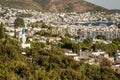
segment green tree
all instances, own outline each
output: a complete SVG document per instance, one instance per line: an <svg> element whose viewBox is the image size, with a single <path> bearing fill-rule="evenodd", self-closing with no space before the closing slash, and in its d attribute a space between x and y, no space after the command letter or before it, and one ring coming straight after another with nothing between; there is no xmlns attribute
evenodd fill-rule
<svg viewBox="0 0 120 80"><path fill-rule="evenodd" d="M23 19L21 18L16 18L14 24L15 29L16 28L21 27L25 27L25 24Z"/></svg>
<svg viewBox="0 0 120 80"><path fill-rule="evenodd" d="M94 51L99 50L105 51L107 53L111 56L114 56L114 53L118 50L118 46L117 45L113 43L109 44L99 43L95 43L95 45L94 43L92 47Z"/></svg>
<svg viewBox="0 0 120 80"><path fill-rule="evenodd" d="M106 58L102 58L100 62L100 66L105 67L110 67L112 63L111 62L111 61Z"/></svg>
<svg viewBox="0 0 120 80"><path fill-rule="evenodd" d="M4 26L2 22L0 25L0 39L4 38L5 36L4 27L2 26Z"/></svg>
<svg viewBox="0 0 120 80"><path fill-rule="evenodd" d="M108 44L105 51L111 56L115 56L114 55L118 49L118 46L116 44L112 43L110 44Z"/></svg>
<svg viewBox="0 0 120 80"><path fill-rule="evenodd" d="M105 51L106 51L107 45L103 43L98 43L98 42L94 44L93 45L92 47L94 51L100 50Z"/></svg>
<svg viewBox="0 0 120 80"><path fill-rule="evenodd" d="M62 41L62 48L72 49L72 45L75 43L68 38L62 38L61 43Z"/></svg>
<svg viewBox="0 0 120 80"><path fill-rule="evenodd" d="M80 50L81 46L78 44L72 44L72 48L73 52L74 52L78 53Z"/></svg>
<svg viewBox="0 0 120 80"><path fill-rule="evenodd" d="M92 45L92 38L90 37L86 37L88 38L84 39L83 43L85 44L88 49L91 49Z"/></svg>
<svg viewBox="0 0 120 80"><path fill-rule="evenodd" d="M97 35L96 38L97 39L107 40L105 39L107 38L103 35Z"/></svg>
<svg viewBox="0 0 120 80"><path fill-rule="evenodd" d="M111 41L117 45L119 45L120 43L120 38L116 38Z"/></svg>
<svg viewBox="0 0 120 80"><path fill-rule="evenodd" d="M80 42L78 43L76 43L72 44L72 48L73 52L74 52L78 53L82 48L83 51L86 47L84 43Z"/></svg>
<svg viewBox="0 0 120 80"><path fill-rule="evenodd" d="M35 42L30 43L32 44L32 48L38 48L39 49L47 47L46 46L46 44L44 43L35 41Z"/></svg>

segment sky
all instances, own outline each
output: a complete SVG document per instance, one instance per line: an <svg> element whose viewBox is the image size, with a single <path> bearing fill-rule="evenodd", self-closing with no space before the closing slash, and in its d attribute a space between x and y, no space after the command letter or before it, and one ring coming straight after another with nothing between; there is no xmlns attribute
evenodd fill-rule
<svg viewBox="0 0 120 80"><path fill-rule="evenodd" d="M120 9L120 0L85 0L87 1L95 4L106 8L109 9Z"/></svg>

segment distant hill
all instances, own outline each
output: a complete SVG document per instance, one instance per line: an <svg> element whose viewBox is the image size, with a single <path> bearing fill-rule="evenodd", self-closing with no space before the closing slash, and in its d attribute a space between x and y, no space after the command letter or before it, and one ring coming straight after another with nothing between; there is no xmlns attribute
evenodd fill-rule
<svg viewBox="0 0 120 80"><path fill-rule="evenodd" d="M3 6L16 8L25 9L33 9L43 11L59 12L74 12L72 11L79 12L92 11L96 10L101 11L108 10L104 8L93 4L85 1L83 0L0 0L0 4Z"/></svg>

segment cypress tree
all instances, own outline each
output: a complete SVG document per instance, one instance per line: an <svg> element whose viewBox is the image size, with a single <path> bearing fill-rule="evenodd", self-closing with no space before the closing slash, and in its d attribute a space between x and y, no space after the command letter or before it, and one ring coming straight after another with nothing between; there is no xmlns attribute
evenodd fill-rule
<svg viewBox="0 0 120 80"><path fill-rule="evenodd" d="M18 34L18 32L16 32L16 29L20 27L21 29L21 27L25 27L25 24L23 19L18 17L18 18L15 19L14 24L15 29L14 34L15 39ZM20 32L20 31L19 30L19 32Z"/></svg>
<svg viewBox="0 0 120 80"><path fill-rule="evenodd" d="M4 27L3 28L4 24L2 22L0 25L0 39L5 38L5 34Z"/></svg>
<svg viewBox="0 0 120 80"><path fill-rule="evenodd" d="M14 24L15 29L16 28L20 27L24 27L25 25L24 20L21 18L16 18Z"/></svg>

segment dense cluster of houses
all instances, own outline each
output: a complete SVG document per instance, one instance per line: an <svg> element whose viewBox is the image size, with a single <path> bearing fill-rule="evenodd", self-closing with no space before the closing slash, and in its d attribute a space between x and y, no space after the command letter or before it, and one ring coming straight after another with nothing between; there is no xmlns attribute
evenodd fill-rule
<svg viewBox="0 0 120 80"><path fill-rule="evenodd" d="M8 36L12 37L15 35L15 31L17 31L19 32L18 37L18 39L22 38L22 46L23 48L30 47L30 44L26 44L26 39L32 41L36 39L37 39L41 42L46 43L47 41L52 42L56 42L60 40L61 40L61 38L57 36L58 37L47 37L43 36L35 35L36 32L43 31L48 31L48 28L36 27L38 26L34 27L28 26L32 23L43 21L46 24L52 26L52 30L51 28L52 34L59 34L62 36L63 36L68 33L68 34L72 35L76 35L80 37L79 41L80 40L81 41L87 37L89 36L93 38L94 38L98 35L104 35L108 40L111 39L120 37L120 28L117 27L117 23L120 22L120 15L119 13L107 14L104 12L93 12L77 13L73 12L69 13L50 13L40 12L33 10L24 10L11 8L5 7L1 7L0 10L0 22L3 22L5 25L5 32ZM99 61L101 57L109 59L114 65L112 66L112 70L113 69L119 73L120 71L120 54L118 51L115 55L115 58L111 57L103 51L92 52L82 51L78 52L80 53L74 53L71 51L67 50L66 52L65 50L65 55L69 56L73 56L74 60L79 61L82 59L90 59L85 62L91 65L91 64L95 64L99 65ZM14 22L17 17L18 12L20 14L30 14L33 16L29 17L23 17L25 24L25 25L24 29L20 28L15 30L14 26ZM108 22L111 21L114 23L110 25L91 25L93 24L87 25L83 25L83 23L90 22ZM93 39L93 43L97 41L98 42L102 42L106 44L107 44L111 43L106 41L101 40ZM27 30L26 33L22 30ZM22 52L22 54L25 54L25 52ZM116 23L113 22L115 21Z"/></svg>
<svg viewBox="0 0 120 80"><path fill-rule="evenodd" d="M66 30L67 28L67 32L72 35L76 35L80 36L81 39L83 39L87 36L89 36L93 38L98 35L105 35L107 39L116 38L120 36L120 29L118 29L117 24L119 21L120 23L120 14L118 13L108 14L104 12L92 12L78 13L74 12L68 13L54 13L46 12L48 13L43 12L39 12L34 10L24 10L11 8L5 7L1 7L0 10L0 21L6 24L6 28L10 30L11 28L9 35L14 35L14 33L12 32L14 29L14 24L13 24L17 16L17 14L21 14L21 15L25 14L29 14L32 16L30 17L23 17L26 27L30 27L28 25L31 23L42 21L46 22L45 23L45 24L53 26L55 30L52 31L55 33L57 33L63 31L61 34L62 35L66 34ZM109 25L109 21L111 21L114 23L110 25L109 26L104 24L95 25L89 24L90 25L86 25L83 23L90 22L108 22ZM35 31L39 31L42 29L38 27L33 29ZM55 29L56 28L58 29Z"/></svg>
<svg viewBox="0 0 120 80"><path fill-rule="evenodd" d="M91 51L81 51L81 50L77 53L73 53L72 50L65 50L65 55L72 57L73 57L75 61L84 61L84 63L92 65L100 65L102 59L108 60L110 63L110 65L111 69L112 69L118 73L120 73L120 52L119 51L117 52L116 53L114 57L110 57L106 52L102 51L99 50L95 52ZM107 65L107 62L106 63Z"/></svg>

